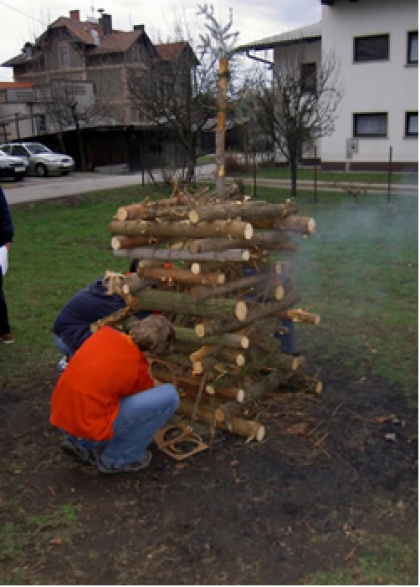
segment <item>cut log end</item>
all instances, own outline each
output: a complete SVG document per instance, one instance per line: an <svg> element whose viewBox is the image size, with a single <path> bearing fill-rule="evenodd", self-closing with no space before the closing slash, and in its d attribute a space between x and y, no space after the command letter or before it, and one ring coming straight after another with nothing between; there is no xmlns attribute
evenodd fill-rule
<svg viewBox="0 0 420 587"><path fill-rule="evenodd" d="M246 240L250 240L252 238L254 231L252 224L248 223L247 223L244 230L244 237Z"/></svg>
<svg viewBox="0 0 420 587"><path fill-rule="evenodd" d="M309 218L307 226L308 234L315 234L316 230L316 222L313 218Z"/></svg>
<svg viewBox="0 0 420 587"><path fill-rule="evenodd" d="M118 221L124 221L128 219L128 213L126 209L127 208L122 207L117 210L116 217Z"/></svg>
<svg viewBox="0 0 420 587"><path fill-rule="evenodd" d="M235 315L238 321L243 321L246 319L247 313L247 306L245 302L241 301L240 301L236 303L235 311Z"/></svg>

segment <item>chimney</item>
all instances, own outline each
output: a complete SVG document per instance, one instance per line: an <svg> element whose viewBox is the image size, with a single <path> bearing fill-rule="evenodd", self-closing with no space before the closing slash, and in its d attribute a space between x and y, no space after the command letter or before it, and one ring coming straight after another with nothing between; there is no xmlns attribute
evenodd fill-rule
<svg viewBox="0 0 420 587"><path fill-rule="evenodd" d="M70 10L69 15L70 13L70 19L76 21L80 21L80 14L79 10Z"/></svg>
<svg viewBox="0 0 420 587"><path fill-rule="evenodd" d="M138 31L144 32L145 30L145 26L144 24L140 24L138 25L134 25L133 30Z"/></svg>
<svg viewBox="0 0 420 587"><path fill-rule="evenodd" d="M102 13L100 20L100 23L102 27L105 36L111 33L112 33L112 18L110 14Z"/></svg>

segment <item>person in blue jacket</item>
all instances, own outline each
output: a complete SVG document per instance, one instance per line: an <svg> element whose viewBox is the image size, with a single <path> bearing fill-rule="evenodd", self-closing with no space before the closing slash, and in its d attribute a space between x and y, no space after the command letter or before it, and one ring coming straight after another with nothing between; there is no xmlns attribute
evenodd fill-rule
<svg viewBox="0 0 420 587"><path fill-rule="evenodd" d="M110 287L110 282L106 276L97 279L71 297L58 314L53 326L53 332L55 344L64 355L58 364L62 370L66 367L68 358L72 357L86 339L92 335L91 324L125 307L126 303L121 292L117 287ZM136 316L141 319L147 316L151 312L137 312Z"/></svg>
<svg viewBox="0 0 420 587"><path fill-rule="evenodd" d="M14 228L8 204L2 188L0 186L0 247L6 247L8 255L11 248L14 234ZM4 275L1 263L0 265L0 341L7 344L10 344L14 342L14 338L12 334L9 319L8 310L5 297L3 290L3 281Z"/></svg>

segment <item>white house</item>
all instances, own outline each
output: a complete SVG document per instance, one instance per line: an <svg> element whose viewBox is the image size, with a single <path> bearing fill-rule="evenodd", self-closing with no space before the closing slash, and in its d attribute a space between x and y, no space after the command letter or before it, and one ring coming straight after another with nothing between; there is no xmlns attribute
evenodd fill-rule
<svg viewBox="0 0 420 587"><path fill-rule="evenodd" d="M274 49L274 68L281 68L283 63L293 54L300 53L304 69L301 75L306 75L320 66L323 61L333 56L338 64L343 93L334 132L318 140L317 153L324 168L386 169L391 161L394 170L417 169L418 155L418 0L320 0L322 5L321 22L251 43L241 48L252 58L252 52Z"/></svg>

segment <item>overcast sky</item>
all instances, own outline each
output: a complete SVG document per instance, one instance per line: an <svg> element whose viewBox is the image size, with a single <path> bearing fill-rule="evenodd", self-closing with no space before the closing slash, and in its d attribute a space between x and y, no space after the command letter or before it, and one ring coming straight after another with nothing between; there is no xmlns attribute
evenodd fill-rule
<svg viewBox="0 0 420 587"><path fill-rule="evenodd" d="M134 24L144 24L148 35L155 42L160 38L164 41L173 38L174 23L179 22L197 23L197 6L206 4L205 0L45 0L40 2L32 0L0 0L0 64L20 53L25 42L32 41L44 31L47 25L61 16L69 16L69 11L78 9L82 20L92 17L98 17L98 8L112 15L113 29L132 30ZM320 0L216 0L206 2L213 5L216 19L223 25L229 23L229 8L233 9L233 30L241 32L237 44L243 44L281 33L320 20L321 15ZM0 81L12 81L12 68L0 68Z"/></svg>

